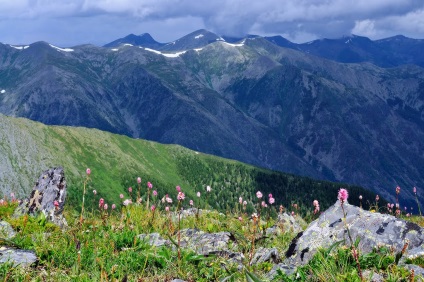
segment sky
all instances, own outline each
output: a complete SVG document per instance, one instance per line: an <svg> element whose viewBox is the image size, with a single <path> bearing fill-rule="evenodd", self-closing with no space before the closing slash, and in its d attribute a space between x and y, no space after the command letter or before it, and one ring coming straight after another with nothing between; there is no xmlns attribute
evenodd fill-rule
<svg viewBox="0 0 424 282"><path fill-rule="evenodd" d="M68 47L83 44L103 45L131 33L135 34L150 33L156 41L165 43L173 41L198 29L206 29L219 35L238 36L253 34L265 36L280 35L296 43L301 43L322 38L338 38L352 34L369 37L374 40L401 34L410 38L424 39L424 0L206 0L34 0L0 0L0 42L10 44L28 44L38 41L46 41L57 46Z"/></svg>

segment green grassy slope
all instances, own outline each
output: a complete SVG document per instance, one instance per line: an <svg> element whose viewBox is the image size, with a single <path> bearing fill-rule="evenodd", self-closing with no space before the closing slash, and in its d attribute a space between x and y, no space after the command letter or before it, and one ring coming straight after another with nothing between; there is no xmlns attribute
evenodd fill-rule
<svg viewBox="0 0 424 282"><path fill-rule="evenodd" d="M364 197L363 203L374 202L375 195L363 188L322 181L261 169L238 162L196 152L177 145L165 145L149 141L134 139L93 129L70 127L48 126L25 119L18 119L0 115L0 159L1 173L0 188L4 195L12 191L22 196L28 194L38 176L43 170L53 166L63 166L67 177L69 202L74 207L78 207L82 197L83 182L85 178L85 170L88 166L92 172L87 189L90 194L94 188L98 193L97 199L102 196L108 203L120 203L119 194L123 193L126 197L130 196L127 189L132 185L134 198L137 185L136 179L139 175L142 179L142 192L146 191L146 182L150 181L161 197L165 194L175 195L175 185L181 186L188 199L195 199L195 194L198 190L204 195L207 184L213 188L207 200L212 207L219 209L234 208L240 196L252 203L256 203L257 199L252 199L255 192L259 190L265 195L272 193L276 200L276 204L288 207L295 202L304 210L312 210L312 200L320 200L322 210L335 202L338 188L349 187L351 203L359 205L358 198L360 194Z"/></svg>

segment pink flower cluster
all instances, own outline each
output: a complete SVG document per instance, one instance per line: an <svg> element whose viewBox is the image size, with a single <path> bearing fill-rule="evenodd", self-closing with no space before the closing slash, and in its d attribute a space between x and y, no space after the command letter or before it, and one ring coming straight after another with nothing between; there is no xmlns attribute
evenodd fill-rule
<svg viewBox="0 0 424 282"><path fill-rule="evenodd" d="M185 199L185 194L183 192L179 192L177 196L178 201L181 201Z"/></svg>
<svg viewBox="0 0 424 282"><path fill-rule="evenodd" d="M314 214L317 214L319 212L320 208L318 200L314 200L313 202L314 210Z"/></svg>
<svg viewBox="0 0 424 282"><path fill-rule="evenodd" d="M341 188L338 193L338 198L342 204L343 203L346 202L348 198L348 191L346 189L342 188Z"/></svg>

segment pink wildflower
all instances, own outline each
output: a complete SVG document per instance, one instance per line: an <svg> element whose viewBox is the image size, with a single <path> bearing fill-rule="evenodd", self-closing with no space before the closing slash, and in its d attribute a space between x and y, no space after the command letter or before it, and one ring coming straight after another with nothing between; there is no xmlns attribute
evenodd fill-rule
<svg viewBox="0 0 424 282"><path fill-rule="evenodd" d="M361 201L363 199L362 195L360 195L359 198Z"/></svg>
<svg viewBox="0 0 424 282"><path fill-rule="evenodd" d="M59 203L56 199L53 204L54 204L55 207L58 207L59 205Z"/></svg>
<svg viewBox="0 0 424 282"><path fill-rule="evenodd" d="M247 201L243 201L243 206L246 206L247 205Z"/></svg>
<svg viewBox="0 0 424 282"><path fill-rule="evenodd" d="M377 193L376 198L377 203L379 200L379 195Z"/></svg>
<svg viewBox="0 0 424 282"><path fill-rule="evenodd" d="M12 192L11 191L10 195L13 200L15 198L15 194Z"/></svg>
<svg viewBox="0 0 424 282"><path fill-rule="evenodd" d="M153 187L152 183L150 182L148 182L147 185L149 189L152 189Z"/></svg>
<svg viewBox="0 0 424 282"><path fill-rule="evenodd" d="M398 185L396 188L396 194L399 194L400 192L400 188Z"/></svg>
<svg viewBox="0 0 424 282"><path fill-rule="evenodd" d="M132 187L129 187L128 189L129 193L132 193Z"/></svg>
<svg viewBox="0 0 424 282"><path fill-rule="evenodd" d="M199 197L200 199L201 193L199 192L197 192L197 197Z"/></svg>
<svg viewBox="0 0 424 282"><path fill-rule="evenodd" d="M123 205L126 206L130 205L131 203L132 205L132 200L128 199L127 199L123 201Z"/></svg>
<svg viewBox="0 0 424 282"><path fill-rule="evenodd" d="M177 192L181 192L181 190L180 186L176 186L176 188Z"/></svg>
<svg viewBox="0 0 424 282"><path fill-rule="evenodd" d="M410 217L410 213L407 213L406 216L409 217Z"/></svg>
<svg viewBox="0 0 424 282"><path fill-rule="evenodd" d="M273 195L271 193L267 196L270 198L273 198Z"/></svg>
<svg viewBox="0 0 424 282"><path fill-rule="evenodd" d="M238 218L239 221L243 221L243 218L241 217Z"/></svg>
<svg viewBox="0 0 424 282"><path fill-rule="evenodd" d="M122 199L124 198L124 195L122 194L121 193L119 197Z"/></svg>
<svg viewBox="0 0 424 282"><path fill-rule="evenodd" d="M142 177L138 177L137 179L137 183L140 184L141 184L142 179L140 178Z"/></svg>
<svg viewBox="0 0 424 282"><path fill-rule="evenodd" d="M338 198L342 204L343 203L348 199L348 191L346 189L342 188L341 188L338 193Z"/></svg>
<svg viewBox="0 0 424 282"><path fill-rule="evenodd" d="M194 202L193 204L193 200L190 200L189 202L190 206L193 206Z"/></svg>
<svg viewBox="0 0 424 282"><path fill-rule="evenodd" d="M243 200L242 197L239 197L239 204L242 204Z"/></svg>
<svg viewBox="0 0 424 282"><path fill-rule="evenodd" d="M269 198L269 202L271 205L275 203L275 199L271 197Z"/></svg>
<svg viewBox="0 0 424 282"><path fill-rule="evenodd" d="M391 207L393 210L394 205L392 202Z"/></svg>
<svg viewBox="0 0 424 282"><path fill-rule="evenodd" d="M166 206L165 209L166 212L169 212L170 209L169 206Z"/></svg>
<svg viewBox="0 0 424 282"><path fill-rule="evenodd" d="M156 208L155 205L152 205L151 207L151 211L155 211Z"/></svg>
<svg viewBox="0 0 424 282"><path fill-rule="evenodd" d="M158 194L156 190L153 191L153 196L157 196Z"/></svg>
<svg viewBox="0 0 424 282"><path fill-rule="evenodd" d="M417 191L416 187L413 187L413 193L416 194L417 192Z"/></svg>
<svg viewBox="0 0 424 282"><path fill-rule="evenodd" d="M89 175L91 174L91 172L90 168L87 168L86 170L86 174Z"/></svg>
<svg viewBox="0 0 424 282"><path fill-rule="evenodd" d="M104 199L102 198L100 198L99 203L99 208L101 208L104 204Z"/></svg>
<svg viewBox="0 0 424 282"><path fill-rule="evenodd" d="M93 190L93 194L96 195L97 193L97 191L95 190Z"/></svg>
<svg viewBox="0 0 424 282"><path fill-rule="evenodd" d="M295 215L294 211L292 211L291 214L293 217Z"/></svg>
<svg viewBox="0 0 424 282"><path fill-rule="evenodd" d="M319 204L317 200L314 200L313 202L313 206L316 207L318 204L319 206Z"/></svg>
<svg viewBox="0 0 424 282"><path fill-rule="evenodd" d="M266 204L265 201L262 201L261 204L262 207L265 207Z"/></svg>
<svg viewBox="0 0 424 282"><path fill-rule="evenodd" d="M167 196L166 197L165 199L167 203L172 203L173 202L171 198Z"/></svg>
<svg viewBox="0 0 424 282"><path fill-rule="evenodd" d="M104 204L103 208L104 206L104 210L107 210L108 208L108 204L106 204L108 203Z"/></svg>
<svg viewBox="0 0 424 282"><path fill-rule="evenodd" d="M390 203L387 203L387 208L390 209L391 207Z"/></svg>
<svg viewBox="0 0 424 282"><path fill-rule="evenodd" d="M183 192L179 192L177 196L177 198L180 202L181 201L185 199L185 194Z"/></svg>
<svg viewBox="0 0 424 282"><path fill-rule="evenodd" d="M259 190L256 194L257 198L260 199L261 199L263 195L262 194Z"/></svg>
<svg viewBox="0 0 424 282"><path fill-rule="evenodd" d="M116 210L116 205L114 204L113 203L111 207L113 211L115 208Z"/></svg>

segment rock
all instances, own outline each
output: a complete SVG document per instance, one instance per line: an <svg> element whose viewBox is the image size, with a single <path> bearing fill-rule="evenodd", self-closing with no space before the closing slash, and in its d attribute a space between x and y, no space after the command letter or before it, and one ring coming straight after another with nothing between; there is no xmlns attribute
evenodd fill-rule
<svg viewBox="0 0 424 282"><path fill-rule="evenodd" d="M163 246L167 246L171 244L171 242L162 238L159 233L153 233L149 234L141 234L137 236L140 240L147 240L148 244L152 246L159 247Z"/></svg>
<svg viewBox="0 0 424 282"><path fill-rule="evenodd" d="M365 270L363 273L363 277L366 281L375 282L381 282L385 281L383 277L379 274L374 272L374 271L369 270Z"/></svg>
<svg viewBox="0 0 424 282"><path fill-rule="evenodd" d="M65 204L66 194L66 187L67 187L63 168L60 167L56 168L52 168L43 172L36 183L31 192L29 199L25 199L16 209L14 215L16 217L26 214L35 216L42 212L45 215L47 219L54 223L62 228L67 226L66 221L62 214L63 208ZM56 200L59 205L57 208L53 205Z"/></svg>
<svg viewBox="0 0 424 282"><path fill-rule="evenodd" d="M256 251L252 259L251 264L252 265L261 263L269 261L275 264L280 262L281 260L277 249L275 248L265 248L261 247L256 250Z"/></svg>
<svg viewBox="0 0 424 282"><path fill-rule="evenodd" d="M16 235L16 233L13 229L12 227L8 222L4 221L0 221L0 237L8 240L12 238Z"/></svg>
<svg viewBox="0 0 424 282"><path fill-rule="evenodd" d="M178 279L174 279L170 282L187 282L184 280Z"/></svg>
<svg viewBox="0 0 424 282"><path fill-rule="evenodd" d="M346 223L348 226L353 240L360 239L358 247L360 253L364 254L369 253L377 246L388 246L394 249L399 254L407 241L409 241L408 250L413 250L418 253L423 252L424 233L422 228L415 224L407 221L402 220L390 215L370 212L346 203L343 205L347 216ZM337 241L345 240L345 245L351 245L343 218L343 211L340 202L338 201L333 206L321 214L319 218L311 223L305 231L300 233L293 240L286 254L287 260L284 262L299 265L306 264L309 260L316 252L318 248L328 248Z"/></svg>
<svg viewBox="0 0 424 282"><path fill-rule="evenodd" d="M424 268L421 267L416 265L406 264L407 265L402 265L402 266L410 271L414 270L414 276L416 277L420 277L421 280L416 279L418 280L416 281L424 281Z"/></svg>
<svg viewBox="0 0 424 282"><path fill-rule="evenodd" d="M206 255L213 252L224 251L228 251L228 243L231 241L235 241L235 238L228 232L210 233L206 233L197 229L184 229L180 231L181 241L179 246L191 249L197 253L201 254ZM177 242L178 232L175 238Z"/></svg>
<svg viewBox="0 0 424 282"><path fill-rule="evenodd" d="M295 272L296 268L296 267L292 265L288 265L283 263L281 263L274 265L274 266L271 270L266 276L267 279L272 280L273 280L276 275L278 274L277 271L280 270L288 276L292 275Z"/></svg>
<svg viewBox="0 0 424 282"><path fill-rule="evenodd" d="M228 232L210 233L206 233L202 231L195 229L185 229L180 231L181 237L180 247L187 248L192 250L198 254L205 255L216 255L227 258L231 262L241 265L244 258L244 254L237 252L232 252L229 247L229 244L232 243L236 245L234 237ZM178 240L178 232L174 238L177 243Z"/></svg>
<svg viewBox="0 0 424 282"><path fill-rule="evenodd" d="M12 262L11 263L16 266L18 265L21 266L28 266L37 261L37 259L38 259L33 251L23 250L16 249L2 246L4 247L0 247L0 263Z"/></svg>
<svg viewBox="0 0 424 282"><path fill-rule="evenodd" d="M269 228L266 229L266 235L280 235L281 233L288 232L292 232L297 233L302 231L303 229L300 224L300 222L304 220L300 218L301 217L296 218L291 215L288 215L287 213L283 213L278 215L278 219L277 223L273 226Z"/></svg>

